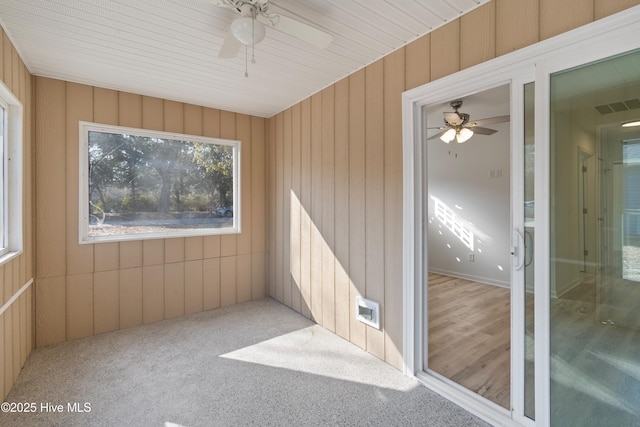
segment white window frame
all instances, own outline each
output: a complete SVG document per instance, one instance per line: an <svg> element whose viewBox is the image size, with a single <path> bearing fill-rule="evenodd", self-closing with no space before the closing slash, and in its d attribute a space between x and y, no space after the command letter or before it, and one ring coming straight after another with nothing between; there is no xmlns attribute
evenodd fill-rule
<svg viewBox="0 0 640 427"><path fill-rule="evenodd" d="M0 265L21 254L23 250L23 158L22 154L23 146L23 106L17 98L5 84L0 81L0 104L4 110L3 119L3 129L1 153L2 161L1 177L2 193L2 208L0 214L0 218L3 222L4 231L0 245Z"/></svg>
<svg viewBox="0 0 640 427"><path fill-rule="evenodd" d="M151 130L79 121L79 128L80 141L79 160L79 244L138 240L232 234L237 234L241 232L241 184L240 180L241 174L241 141ZM89 161L88 147L89 143L88 136L90 131L108 133L132 135L153 138L221 145L231 147L233 151L233 223L232 227L209 228L168 231L149 233L123 234L116 234L104 236L89 236L89 181L88 177Z"/></svg>

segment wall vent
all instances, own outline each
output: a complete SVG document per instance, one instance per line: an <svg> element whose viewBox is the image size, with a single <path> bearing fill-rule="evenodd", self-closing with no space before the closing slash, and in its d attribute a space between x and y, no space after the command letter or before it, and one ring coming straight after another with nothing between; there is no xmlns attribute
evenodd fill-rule
<svg viewBox="0 0 640 427"><path fill-rule="evenodd" d="M640 99L630 99L632 100L621 101L608 104L603 104L594 107L602 115L634 109L640 108Z"/></svg>
<svg viewBox="0 0 640 427"><path fill-rule="evenodd" d="M368 300L360 296L356 296L356 317L359 321L380 330L380 308L379 303Z"/></svg>

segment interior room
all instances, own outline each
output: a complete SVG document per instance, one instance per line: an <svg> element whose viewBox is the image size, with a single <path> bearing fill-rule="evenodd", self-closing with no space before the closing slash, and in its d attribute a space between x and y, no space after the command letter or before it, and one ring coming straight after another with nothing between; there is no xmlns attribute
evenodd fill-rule
<svg viewBox="0 0 640 427"><path fill-rule="evenodd" d="M510 275L507 267L510 263L509 251L504 249L510 247L510 116L510 87L506 85L470 95L454 102L427 107L426 120L430 135L427 139L428 206L429 326L429 365L432 370L484 396L505 408L509 408L510 384ZM441 139L450 125L452 105L457 101L463 101L458 113L469 115L466 122L478 125L467 128L475 132L469 139L459 143L457 138L447 143Z"/></svg>
<svg viewBox="0 0 640 427"><path fill-rule="evenodd" d="M3 397L0 425L62 425L153 424L169 426L270 424L277 425L512 425L523 426L633 424L639 419L640 378L637 301L640 276L639 208L640 74L639 0L466 0L337 2L325 0L0 0L0 391Z"/></svg>

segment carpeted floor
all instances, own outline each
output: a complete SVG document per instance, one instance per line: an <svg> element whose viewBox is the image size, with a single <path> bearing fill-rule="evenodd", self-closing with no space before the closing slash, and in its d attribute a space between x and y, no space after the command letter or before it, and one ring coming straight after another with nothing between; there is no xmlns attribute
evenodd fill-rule
<svg viewBox="0 0 640 427"><path fill-rule="evenodd" d="M34 410L20 413L0 413L0 425L5 426L220 426L300 426L304 425L437 426L485 426L485 423L364 351L318 326L274 300L266 299L144 326L101 335L34 350L6 401L13 409Z"/></svg>

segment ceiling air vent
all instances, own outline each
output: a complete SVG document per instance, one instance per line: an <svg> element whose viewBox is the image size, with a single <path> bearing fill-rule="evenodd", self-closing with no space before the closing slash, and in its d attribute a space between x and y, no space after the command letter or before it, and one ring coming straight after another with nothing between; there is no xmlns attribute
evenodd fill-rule
<svg viewBox="0 0 640 427"><path fill-rule="evenodd" d="M595 109L602 115L634 109L640 108L640 99L634 99L630 100L615 102L610 104L606 104L595 106Z"/></svg>

